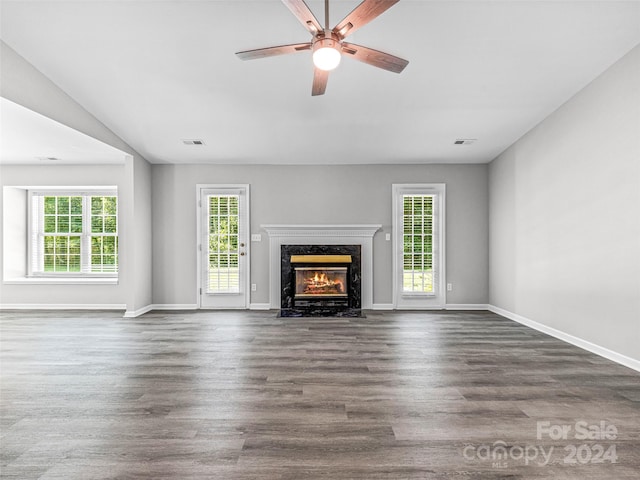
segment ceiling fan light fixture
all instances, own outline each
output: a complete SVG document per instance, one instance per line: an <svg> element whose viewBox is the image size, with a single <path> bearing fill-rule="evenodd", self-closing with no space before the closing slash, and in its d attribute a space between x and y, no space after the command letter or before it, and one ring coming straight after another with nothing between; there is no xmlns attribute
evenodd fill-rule
<svg viewBox="0 0 640 480"><path fill-rule="evenodd" d="M341 58L340 46L338 42L331 38L323 38L315 42L313 46L313 62L316 67L321 70L328 71L334 70L339 65Z"/></svg>

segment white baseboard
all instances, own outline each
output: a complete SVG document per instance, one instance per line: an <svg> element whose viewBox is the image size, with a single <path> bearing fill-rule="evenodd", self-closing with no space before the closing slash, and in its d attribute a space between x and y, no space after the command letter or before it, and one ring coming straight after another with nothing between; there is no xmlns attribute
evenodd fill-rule
<svg viewBox="0 0 640 480"><path fill-rule="evenodd" d="M488 310L488 304L447 304L443 306L435 306L424 308L409 307L405 308L400 308L396 309L393 304L389 303L390 304L373 304L373 310L409 310L418 311L425 310L423 311L442 310L462 310L466 311L479 310Z"/></svg>
<svg viewBox="0 0 640 480"><path fill-rule="evenodd" d="M151 310L195 310L198 308L197 304L151 304Z"/></svg>
<svg viewBox="0 0 640 480"><path fill-rule="evenodd" d="M136 310L126 310L123 316L123 318L134 318L144 314L148 312L152 309L152 305L148 305L146 306Z"/></svg>
<svg viewBox="0 0 640 480"><path fill-rule="evenodd" d="M123 318L134 318L140 316L153 310L193 310L197 309L197 304L151 304L136 310L132 311L126 311Z"/></svg>
<svg viewBox="0 0 640 480"><path fill-rule="evenodd" d="M608 349L580 338L540 323L493 305L488 305L488 310L502 316L521 324L571 344L595 354L632 369L640 372L640 361Z"/></svg>
<svg viewBox="0 0 640 480"><path fill-rule="evenodd" d="M393 304L389 303L390 304L383 304L377 303L379 304L373 304L372 306L372 310L394 310Z"/></svg>
<svg viewBox="0 0 640 480"><path fill-rule="evenodd" d="M484 311L488 310L488 304L446 304L445 307L446 310L454 310L469 311L473 311L477 310Z"/></svg>
<svg viewBox="0 0 640 480"><path fill-rule="evenodd" d="M249 307L250 310L270 310L271 308L270 303L251 303Z"/></svg>
<svg viewBox="0 0 640 480"><path fill-rule="evenodd" d="M134 311L126 311L124 317L127 318L134 318L150 311L155 310L165 311L188 310L197 310L198 308L197 304L151 304ZM270 303L251 303L249 309L252 310L270 310Z"/></svg>
<svg viewBox="0 0 640 480"><path fill-rule="evenodd" d="M0 310L125 310L127 305L121 304L0 304Z"/></svg>

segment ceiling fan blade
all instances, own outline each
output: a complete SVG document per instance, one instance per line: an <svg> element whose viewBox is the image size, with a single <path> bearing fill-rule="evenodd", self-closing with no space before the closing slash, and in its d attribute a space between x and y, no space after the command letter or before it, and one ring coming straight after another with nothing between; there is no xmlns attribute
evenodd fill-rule
<svg viewBox="0 0 640 480"><path fill-rule="evenodd" d="M310 33L314 36L323 31L322 27L314 15L304 1L305 0L281 0L283 2Z"/></svg>
<svg viewBox="0 0 640 480"><path fill-rule="evenodd" d="M396 73L401 73L408 64L408 61L390 54L354 44L344 42L342 45L342 53L350 56L355 59L367 64Z"/></svg>
<svg viewBox="0 0 640 480"><path fill-rule="evenodd" d="M322 70L316 67L314 69L314 74L312 90L312 96L322 95L325 93L329 75L329 71Z"/></svg>
<svg viewBox="0 0 640 480"><path fill-rule="evenodd" d="M311 43L303 43L299 44L294 44L277 46L258 49L238 52L236 54L241 60L249 60L274 56L279 55L295 53L311 49L312 45Z"/></svg>
<svg viewBox="0 0 640 480"><path fill-rule="evenodd" d="M400 0L364 0L350 13L340 22L336 26L332 31L342 39L346 37L371 21L383 13Z"/></svg>

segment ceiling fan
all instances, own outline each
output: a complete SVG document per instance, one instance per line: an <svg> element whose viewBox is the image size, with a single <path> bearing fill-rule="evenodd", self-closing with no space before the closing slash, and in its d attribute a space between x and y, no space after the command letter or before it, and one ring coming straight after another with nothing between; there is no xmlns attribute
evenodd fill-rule
<svg viewBox="0 0 640 480"><path fill-rule="evenodd" d="M351 43L345 42L345 38L383 13L400 0L364 0L350 13L331 30L329 26L329 0L325 0L325 27L323 28L309 8L303 0L281 0L310 33L313 37L310 42L277 46L237 52L236 55L243 60L248 60L313 50L314 75L312 90L312 96L325 94L329 72L337 67L343 54L367 64L396 73L401 73L409 62L393 55Z"/></svg>

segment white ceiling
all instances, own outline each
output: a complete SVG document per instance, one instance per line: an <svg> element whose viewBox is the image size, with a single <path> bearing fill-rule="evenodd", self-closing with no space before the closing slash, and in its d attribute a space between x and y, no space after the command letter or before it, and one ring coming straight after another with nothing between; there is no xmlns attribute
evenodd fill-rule
<svg viewBox="0 0 640 480"><path fill-rule="evenodd" d="M0 163L15 164L83 164L89 163L102 164L124 164L127 154L117 149L78 131L8 100L0 97Z"/></svg>
<svg viewBox="0 0 640 480"><path fill-rule="evenodd" d="M1 38L147 159L155 163L317 163L483 163L491 160L640 42L640 1L455 1L403 0L350 37L349 41L394 54L411 61L399 76L346 58L330 77L326 96L310 97L312 73L310 52L244 62L235 57L235 51L308 41L311 37L279 0L210 0L153 1L149 0L1 1ZM357 5L359 0L332 0L331 26ZM317 0L307 2L322 23L323 3ZM453 146L457 137L478 139L472 146ZM206 146L184 146L182 139L202 139Z"/></svg>

